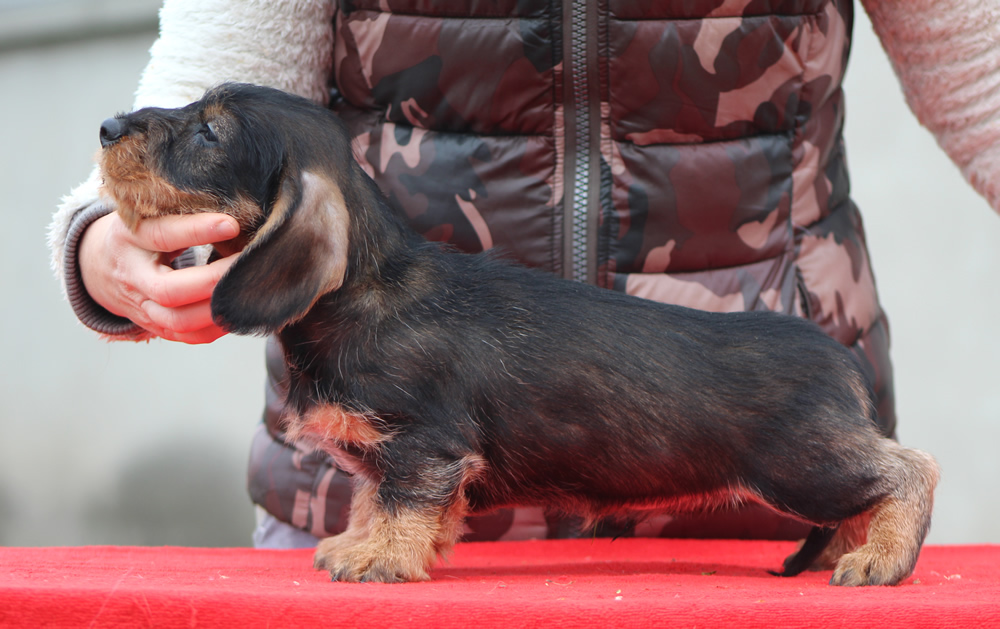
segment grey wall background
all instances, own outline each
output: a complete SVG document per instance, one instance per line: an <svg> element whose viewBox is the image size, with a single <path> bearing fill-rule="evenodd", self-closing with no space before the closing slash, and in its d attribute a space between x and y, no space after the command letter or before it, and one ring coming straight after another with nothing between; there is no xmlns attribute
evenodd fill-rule
<svg viewBox="0 0 1000 629"><path fill-rule="evenodd" d="M75 322L49 269L44 232L59 197L86 177L97 149L97 125L107 116L130 107L135 86L155 36L155 2L120 0L0 0L0 214L0 438L0 545L147 544L248 545L254 521L244 485L244 462L263 402L263 341L228 337L208 346L105 343ZM860 8L848 77L848 147L854 196L863 210L879 291L891 320L901 442L934 452L944 468L930 541L936 543L1000 543L1000 456L999 326L1000 218L973 192L905 107L896 79Z"/></svg>

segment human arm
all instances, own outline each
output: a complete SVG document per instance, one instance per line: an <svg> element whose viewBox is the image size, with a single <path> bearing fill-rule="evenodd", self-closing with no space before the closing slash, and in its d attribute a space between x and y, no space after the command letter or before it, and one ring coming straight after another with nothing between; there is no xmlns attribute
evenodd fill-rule
<svg viewBox="0 0 1000 629"><path fill-rule="evenodd" d="M890 0L862 0L877 35L888 54L902 86L908 104L920 122L931 131L939 144L959 168L965 177L996 211L1000 212L1000 49L995 45L1000 39L1000 11L993 2L972 0L916 0L909 2Z"/></svg>

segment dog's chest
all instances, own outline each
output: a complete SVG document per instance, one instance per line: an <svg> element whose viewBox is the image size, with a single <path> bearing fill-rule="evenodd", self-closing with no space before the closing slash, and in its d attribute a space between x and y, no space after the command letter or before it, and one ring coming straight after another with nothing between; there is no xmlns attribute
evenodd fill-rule
<svg viewBox="0 0 1000 629"><path fill-rule="evenodd" d="M374 426L378 418L349 410L338 404L322 404L311 407L297 417L288 420L286 432L287 438L291 441L303 442L326 452L332 456L342 470L351 473L357 473L361 465L356 452L372 449L390 437Z"/></svg>

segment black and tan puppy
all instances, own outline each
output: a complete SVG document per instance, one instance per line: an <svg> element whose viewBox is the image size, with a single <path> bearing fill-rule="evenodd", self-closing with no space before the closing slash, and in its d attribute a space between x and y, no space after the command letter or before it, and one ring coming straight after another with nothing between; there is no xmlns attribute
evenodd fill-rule
<svg viewBox="0 0 1000 629"><path fill-rule="evenodd" d="M769 313L713 314L646 301L522 268L487 254L467 255L425 241L409 229L354 160L344 127L329 110L275 90L231 83L210 90L203 99L179 110L146 109L105 121L101 129L104 188L128 224L156 215L214 210L238 217L244 236L218 248L243 251L213 292L212 311L217 322L236 334L278 334L289 366L289 434L328 451L356 482L347 532L321 541L314 562L340 581L408 581L428 579L428 569L460 536L464 515L505 505L545 504L593 518L604 516L635 517L654 510L692 510L753 501L816 525L802 549L785 561L784 575L811 567L836 567L831 583L843 585L895 584L911 574L929 526L938 468L931 457L882 437L876 429L869 385L850 352L805 320Z"/></svg>

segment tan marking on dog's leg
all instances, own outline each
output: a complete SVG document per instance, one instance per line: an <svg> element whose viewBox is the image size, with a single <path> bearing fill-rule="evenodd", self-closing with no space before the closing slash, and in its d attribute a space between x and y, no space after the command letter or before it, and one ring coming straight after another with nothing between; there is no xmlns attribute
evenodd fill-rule
<svg viewBox="0 0 1000 629"><path fill-rule="evenodd" d="M482 468L480 457L468 457L459 463L462 467L462 478L450 504L446 507L408 508L400 506L391 511L379 504L376 483L356 477L355 493L352 499L352 512L347 530L342 534L322 540L317 548L314 564L316 568L328 570L335 581L364 581L393 582L429 580L428 572L436 560L438 553L448 553L462 534L465 516L468 512L468 502L464 495L464 488Z"/></svg>
<svg viewBox="0 0 1000 629"><path fill-rule="evenodd" d="M332 570L332 561L343 549L347 549L362 543L368 538L375 515L375 497L378 485L360 476L355 476L348 525L344 532L324 539L319 542L314 557L314 568Z"/></svg>
<svg viewBox="0 0 1000 629"><path fill-rule="evenodd" d="M436 559L441 530L439 513L433 510L423 511L399 507L394 514L378 509L364 528L350 528L342 534L323 540L318 546L314 564L319 568L328 570L334 580L354 582L364 581L387 582L423 581L429 579L428 571Z"/></svg>
<svg viewBox="0 0 1000 629"><path fill-rule="evenodd" d="M437 552L446 556L463 534L466 516L471 512L465 491L467 486L483 473L487 465L484 459L478 455L470 455L463 458L459 463L461 467L461 479L452 505L443 512L440 522L440 528L436 543Z"/></svg>
<svg viewBox="0 0 1000 629"><path fill-rule="evenodd" d="M865 513L845 521L841 524L831 541L809 568L810 571L818 571L833 570L842 556L855 550L866 542L870 520L870 513Z"/></svg>
<svg viewBox="0 0 1000 629"><path fill-rule="evenodd" d="M867 542L856 550L843 556L838 563L831 581L832 585L896 585L912 573L929 527L933 501L933 492L939 476L938 468L932 457L922 452L901 447L893 443L887 453L895 460L887 466L896 486L884 500L872 509Z"/></svg>

